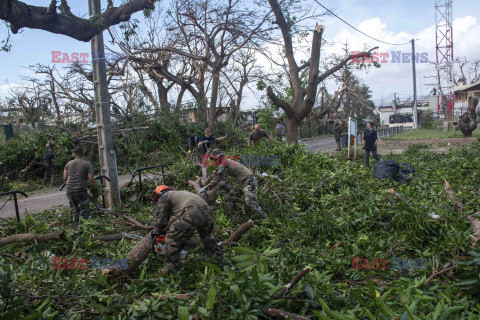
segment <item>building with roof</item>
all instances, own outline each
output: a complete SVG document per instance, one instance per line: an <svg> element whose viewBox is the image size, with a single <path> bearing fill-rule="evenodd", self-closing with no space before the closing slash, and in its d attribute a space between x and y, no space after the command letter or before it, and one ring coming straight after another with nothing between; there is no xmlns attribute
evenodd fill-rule
<svg viewBox="0 0 480 320"><path fill-rule="evenodd" d="M381 127L396 127L403 126L407 128L413 128L414 125L413 120L413 100L400 101L400 99L392 101L390 105L382 105L377 108L379 114ZM433 107L430 105L428 96L423 96L417 98L417 117L419 121L424 112L428 112L433 110Z"/></svg>
<svg viewBox="0 0 480 320"><path fill-rule="evenodd" d="M455 104L454 105L456 115L461 115L467 111L468 105L468 97L475 97L480 99L480 81L478 81L468 85L455 86L454 89Z"/></svg>

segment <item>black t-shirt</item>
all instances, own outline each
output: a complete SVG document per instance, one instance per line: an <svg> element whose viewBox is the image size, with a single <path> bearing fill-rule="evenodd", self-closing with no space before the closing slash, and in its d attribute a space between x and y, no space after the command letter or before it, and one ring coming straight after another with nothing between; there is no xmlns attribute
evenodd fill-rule
<svg viewBox="0 0 480 320"><path fill-rule="evenodd" d="M47 167L48 166L52 164L52 160L54 160L55 156L53 152L48 149L47 148L45 152L44 163Z"/></svg>
<svg viewBox="0 0 480 320"><path fill-rule="evenodd" d="M198 137L192 134L190 135L189 136L189 149L191 150L195 149L198 143L197 144L198 138Z"/></svg>
<svg viewBox="0 0 480 320"><path fill-rule="evenodd" d="M205 142L202 145L202 154L206 154L208 150L206 149L210 149L213 141L215 141L215 137L211 136L209 137L203 136L200 141L201 142Z"/></svg>
<svg viewBox="0 0 480 320"><path fill-rule="evenodd" d="M378 139L376 131L373 129L371 130L366 130L364 134L365 148L367 150L373 150L374 148L375 141Z"/></svg>

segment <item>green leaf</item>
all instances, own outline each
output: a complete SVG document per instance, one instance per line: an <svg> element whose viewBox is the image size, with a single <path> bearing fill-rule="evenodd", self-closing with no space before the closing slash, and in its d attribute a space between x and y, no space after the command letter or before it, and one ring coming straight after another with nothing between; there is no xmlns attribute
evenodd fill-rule
<svg viewBox="0 0 480 320"><path fill-rule="evenodd" d="M178 320L188 320L189 316L189 311L188 307L184 306L179 306L178 309Z"/></svg>
<svg viewBox="0 0 480 320"><path fill-rule="evenodd" d="M308 296L311 298L309 299L314 299L315 297L314 289L310 285L306 285L305 288L306 291Z"/></svg>
<svg viewBox="0 0 480 320"><path fill-rule="evenodd" d="M211 310L215 302L216 295L216 291L214 285L212 284L209 289L209 290L207 294L207 298L206 309Z"/></svg>

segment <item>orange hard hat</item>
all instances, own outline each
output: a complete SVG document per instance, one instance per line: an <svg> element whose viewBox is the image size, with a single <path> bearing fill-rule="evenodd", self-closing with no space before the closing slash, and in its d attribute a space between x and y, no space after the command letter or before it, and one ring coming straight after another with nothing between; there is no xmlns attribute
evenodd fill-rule
<svg viewBox="0 0 480 320"><path fill-rule="evenodd" d="M161 193L163 191L169 189L167 190L171 190L172 189L165 185L159 185L161 186L157 186L155 190L156 193Z"/></svg>
<svg viewBox="0 0 480 320"><path fill-rule="evenodd" d="M165 185L159 185L161 186L157 186L154 193L154 199L155 203L158 202L158 201L161 196L162 195L169 190L173 190L172 189Z"/></svg>

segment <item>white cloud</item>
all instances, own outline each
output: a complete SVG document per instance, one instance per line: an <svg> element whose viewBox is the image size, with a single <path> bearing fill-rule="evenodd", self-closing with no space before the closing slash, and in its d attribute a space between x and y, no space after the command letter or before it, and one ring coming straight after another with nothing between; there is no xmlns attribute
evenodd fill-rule
<svg viewBox="0 0 480 320"><path fill-rule="evenodd" d="M371 88L374 98L389 97L395 92L406 94L412 94L412 68L411 63L391 63L391 51L399 51L406 53L411 53L411 45L395 46L379 43L362 35L352 29L344 29L331 38L336 43L325 51L329 53L338 53L342 52L343 45L347 40L352 51L358 51L375 46L379 46L378 52L390 53L390 63L383 63L381 68L372 70L367 74L360 72L356 73ZM429 61L435 62L435 26L429 27L415 34L411 34L403 32L395 32L389 29L389 24L376 17L362 22L356 27L374 37L390 43L406 43L412 38L416 39L416 53L427 53ZM466 56L469 60L480 59L479 49L480 43L480 24L476 17L466 16L453 20L454 58ZM431 89L426 85L435 81L426 77L435 75L434 65L429 63L417 63L417 89L420 94L427 95Z"/></svg>

